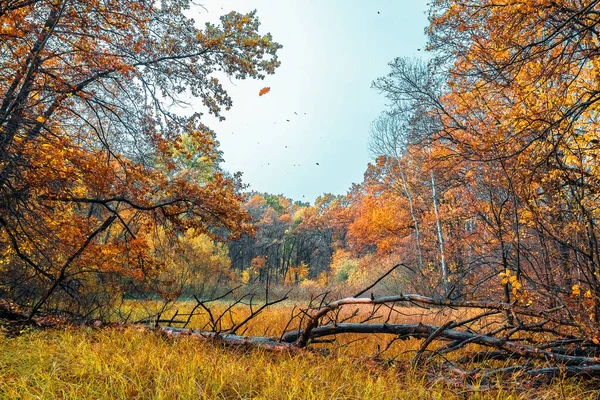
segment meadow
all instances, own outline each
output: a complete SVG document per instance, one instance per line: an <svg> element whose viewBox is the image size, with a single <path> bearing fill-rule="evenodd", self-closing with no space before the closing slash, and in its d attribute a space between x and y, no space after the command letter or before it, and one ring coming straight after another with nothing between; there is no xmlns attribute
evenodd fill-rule
<svg viewBox="0 0 600 400"><path fill-rule="evenodd" d="M139 399L442 399L597 399L598 393L590 382L584 383L574 379L557 379L549 384L531 380L524 376L498 378L484 383L476 380L464 383L439 368L439 362L414 369L408 362L422 341L413 339L397 341L385 352L376 356L389 341L389 336L374 335L364 338L354 335L339 337L336 343L313 346L329 351L305 351L294 354L247 348L235 348L212 341L204 341L190 337L168 338L155 331L138 325L118 325L106 328L65 326L46 329L26 328L14 335L4 328L0 334L0 399L107 399L116 398ZM245 334L279 336L285 327L293 310L291 302L270 307L251 322ZM400 317L406 321L434 322L448 319L449 314L406 308ZM165 315L172 315L176 308L182 313L194 305L190 301L174 305ZM157 307L158 303L146 302L142 304L130 303L139 312ZM206 314L201 314L192 320L191 326L199 327L206 323ZM243 317L245 311L241 308L235 312L238 318ZM224 308L225 304L217 304L214 309Z"/></svg>

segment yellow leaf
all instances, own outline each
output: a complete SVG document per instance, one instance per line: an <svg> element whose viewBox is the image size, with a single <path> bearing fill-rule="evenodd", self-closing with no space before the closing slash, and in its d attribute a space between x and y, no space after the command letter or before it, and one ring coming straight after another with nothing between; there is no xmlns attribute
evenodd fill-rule
<svg viewBox="0 0 600 400"><path fill-rule="evenodd" d="M502 284L504 285L508 283L510 279L510 270L506 269L505 272L501 272L498 276L502 279Z"/></svg>
<svg viewBox="0 0 600 400"><path fill-rule="evenodd" d="M40 123L44 123L46 120L46 118L45 117L40 115L40 117L39 115L36 119L36 121Z"/></svg>

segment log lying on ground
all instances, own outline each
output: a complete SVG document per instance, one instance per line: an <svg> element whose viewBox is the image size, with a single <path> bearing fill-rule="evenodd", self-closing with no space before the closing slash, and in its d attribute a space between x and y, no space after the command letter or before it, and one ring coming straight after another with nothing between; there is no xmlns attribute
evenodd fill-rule
<svg viewBox="0 0 600 400"><path fill-rule="evenodd" d="M540 359L557 362L566 365L590 365L598 363L600 360L594 357L574 356L541 350L537 347L525 345L496 337L451 329L441 329L437 326L421 324L377 324L344 323L319 326L311 330L310 338L314 339L348 333L369 334L392 334L404 338L421 338L426 339L437 332L436 340L453 341L463 343L475 344L503 350L510 354L520 355L532 359ZM304 332L295 331L284 334L282 338L282 342L295 343Z"/></svg>
<svg viewBox="0 0 600 400"><path fill-rule="evenodd" d="M319 326L313 330L311 338L315 340L325 337L349 333L368 334L387 334L396 335L403 338L418 338L426 339L437 333L435 340L456 341L461 341L499 349L516 358L536 359L547 361L555 365L543 368L536 368L521 366L510 367L510 372L521 371L531 376L541 376L554 377L559 376L600 377L600 360L594 357L572 356L541 350L537 347L524 345L494 337L450 329L441 329L437 326L421 324L370 324L346 323L344 324ZM287 332L279 339L269 337L253 336L247 336L171 327L159 327L158 331L170 338L191 337L202 340L217 341L233 347L246 347L264 349L269 351L298 353L306 351L305 347L298 346L297 339L304 332L300 331ZM492 375L504 369L490 371L486 375ZM495 355L501 354L496 351L490 354Z"/></svg>
<svg viewBox="0 0 600 400"><path fill-rule="evenodd" d="M218 340L228 345L260 348L275 351L298 352L311 347L314 343L331 342L336 336L346 334L386 334L393 336L392 340L413 338L425 339L416 353L415 362L419 364L425 355L447 354L470 345L477 345L489 348L488 352L479 352L476 358L481 361L487 359L511 359L518 363L514 366L489 371L487 375L519 371L534 376L546 376L553 377L558 375L591 377L600 376L600 359L596 357L600 349L590 338L572 336L569 332L580 332L578 322L566 316L562 306L540 311L514 303L483 301L438 299L417 294L403 294L379 297L360 297L366 294L364 290L353 296L328 302L323 299L318 307L307 308L298 314L301 318L299 329L285 332L280 338L239 336L234 333L236 329L217 332L167 327L159 328L166 336L175 337L185 335L207 340ZM468 309L479 310L479 314L457 322L449 321L440 326L423 324L406 324L390 323L390 317L383 323L374 323L375 310L382 306L398 311L397 307L402 304L426 308L433 307L437 309ZM371 316L358 322L342 317L339 312L344 306L373 306ZM498 321L496 329L489 331L479 328L474 330L474 323L487 316L511 315L504 321ZM534 333L545 332L552 341L536 343L532 338ZM447 344L433 351L427 351L427 347L434 342L442 342ZM357 317L358 309L351 316ZM539 360L534 365L531 360ZM257 314L251 313L251 318Z"/></svg>
<svg viewBox="0 0 600 400"><path fill-rule="evenodd" d="M315 311L310 315L309 322L305 330L297 339L300 345L306 345L310 337L312 330L317 327L319 319L323 317L330 312L347 305L376 305L405 303L432 306L452 308L456 309L461 308L465 308L485 310L492 310L509 312L528 317L542 318L550 322L571 327L579 327L578 323L560 317L551 315L551 312L547 310L537 312L526 307L520 307L514 304L501 302L483 301L454 301L446 299L436 299L416 294L399 294L399 295L379 297L352 297L341 299L331 302Z"/></svg>
<svg viewBox="0 0 600 400"><path fill-rule="evenodd" d="M457 308L465 307L498 310L512 310L519 313L523 311L506 303L480 302L455 302L440 300L413 294L403 294L395 296L357 298L353 297L333 301L309 313L309 320L305 329L291 331L284 333L280 339L264 337L241 336L233 334L169 327L160 328L162 332L172 337L187 335L205 339L216 339L232 345L252 346L277 351L295 351L320 339L348 333L363 334L388 334L403 338L431 339L431 341L453 342L452 350L464 347L468 344L475 344L495 349L512 356L543 360L566 366L581 366L598 364L600 360L595 357L568 354L562 347L560 351L547 350L542 346L533 346L491 335L455 329L463 323L451 323L440 326L420 324L360 323L336 323L320 325L320 320L328 313L345 305L374 305L404 302L416 303ZM531 310L525 310L527 315L543 316L543 313L535 313Z"/></svg>
<svg viewBox="0 0 600 400"><path fill-rule="evenodd" d="M274 338L258 336L244 336L232 334L212 332L193 329L170 327L158 327L159 332L170 338L186 337L191 337L202 340L209 340L221 342L227 345L238 347L248 347L259 348L277 352L299 352L303 350L292 343L285 342Z"/></svg>

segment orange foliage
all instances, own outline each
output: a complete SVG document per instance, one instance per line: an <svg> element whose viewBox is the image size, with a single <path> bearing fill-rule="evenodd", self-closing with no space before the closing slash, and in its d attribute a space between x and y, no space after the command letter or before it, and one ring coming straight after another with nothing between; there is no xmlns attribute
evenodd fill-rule
<svg viewBox="0 0 600 400"><path fill-rule="evenodd" d="M189 1L129 1L21 1L0 11L0 47L5 55L0 61L0 203L0 247L10 253L10 267L0 280L35 311L55 295L83 304L84 288L110 281L107 277L91 283L85 277L111 273L123 282L150 282L163 263L149 251L156 226L162 226L172 239L188 229L223 240L251 231L248 214L241 208L240 180L223 175L219 167L220 156L214 133L199 120L199 113L189 117L168 111L162 102L177 102L184 89L200 99L209 112L219 118L231 105L231 98L211 72L218 68L237 78L262 78L279 66L276 53L280 47L270 36L257 33L259 22L254 12L244 15L232 12L222 17L219 24L196 29L192 20L185 16ZM22 276L36 276L35 287L23 287L16 284Z"/></svg>

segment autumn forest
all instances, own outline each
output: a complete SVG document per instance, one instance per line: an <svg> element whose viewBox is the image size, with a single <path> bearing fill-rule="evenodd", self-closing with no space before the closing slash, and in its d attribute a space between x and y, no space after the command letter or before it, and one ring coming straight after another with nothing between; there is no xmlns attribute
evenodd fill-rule
<svg viewBox="0 0 600 400"><path fill-rule="evenodd" d="M422 58L397 57L371 86L388 104L368 130L371 161L362 180L342 194L324 194L311 202L250 190L241 173L224 168L217 127L206 122L225 119L235 103L221 80L262 80L279 71L281 44L260 26L260 12L224 14L215 24L193 22L188 0L0 0L0 349L1 398L471 398L596 398L600 373L600 123L595 112L600 105L600 0L431 0L428 6L427 47ZM271 96L267 85L255 97Z"/></svg>

